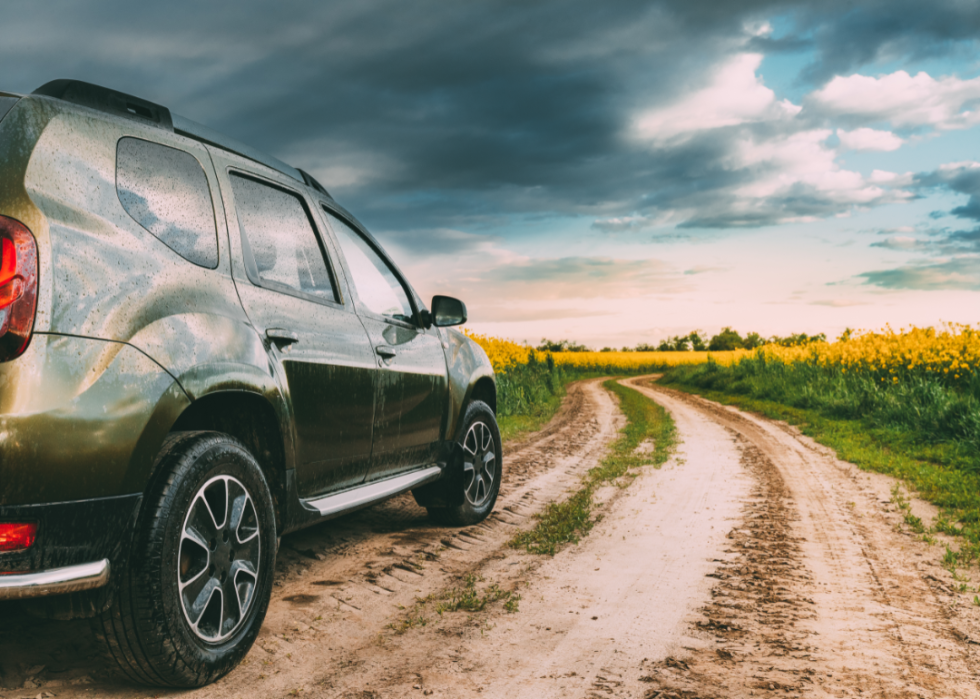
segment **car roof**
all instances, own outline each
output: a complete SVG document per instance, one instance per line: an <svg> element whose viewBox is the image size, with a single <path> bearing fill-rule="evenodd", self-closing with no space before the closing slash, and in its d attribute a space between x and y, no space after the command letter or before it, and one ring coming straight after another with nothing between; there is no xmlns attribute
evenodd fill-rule
<svg viewBox="0 0 980 699"><path fill-rule="evenodd" d="M206 144L224 149L271 168L303 183L330 197L326 189L307 173L255 148L197 122L172 112L166 107L134 96L80 80L60 79L46 83L35 90L32 94L51 97L150 125L185 136Z"/></svg>

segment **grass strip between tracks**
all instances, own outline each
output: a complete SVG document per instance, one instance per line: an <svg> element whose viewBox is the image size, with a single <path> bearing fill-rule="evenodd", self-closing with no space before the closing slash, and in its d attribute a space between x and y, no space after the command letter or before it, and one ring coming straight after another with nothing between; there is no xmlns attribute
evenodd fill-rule
<svg viewBox="0 0 980 699"><path fill-rule="evenodd" d="M594 493L602 485L609 483L625 488L638 474L638 469L650 465L658 468L667 461L676 444L676 430L673 420L664 409L635 390L626 387L612 379L604 382L604 386L619 397L621 408L627 419L627 424L601 464L589 470L583 480L582 487L564 502L549 504L543 513L535 516L537 522L533 529L519 533L509 544L514 548L522 548L531 553L554 555L567 543L576 543L591 530L601 517L593 517ZM637 448L648 440L653 442L653 450L648 453L637 453Z"/></svg>
<svg viewBox="0 0 980 699"><path fill-rule="evenodd" d="M955 574L955 567L969 565L980 560L980 474L973 470L964 470L958 459L941 445L925 445L913 434L895 427L874 427L857 420L836 419L823 416L812 410L791 407L777 402L711 390L671 380L669 387L786 422L798 427L803 434L834 450L839 458L854 464L864 470L886 474L901 479L921 498L939 507L942 513L929 529L918 518L912 515L900 496L893 493L893 500L905 513L905 524L928 543L933 543L932 535L938 532L958 537L962 543L957 551L947 549L943 564Z"/></svg>

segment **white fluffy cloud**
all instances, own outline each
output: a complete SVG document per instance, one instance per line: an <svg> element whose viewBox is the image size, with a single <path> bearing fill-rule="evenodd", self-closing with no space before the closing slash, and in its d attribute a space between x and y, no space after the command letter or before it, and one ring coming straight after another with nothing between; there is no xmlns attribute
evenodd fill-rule
<svg viewBox="0 0 980 699"><path fill-rule="evenodd" d="M764 57L760 54L744 53L734 56L717 68L709 85L668 106L660 107L642 113L635 119L634 130L639 138L660 143L706 130L749 123L785 119L796 115L802 109L786 100L777 101L772 90L764 86L755 73Z"/></svg>
<svg viewBox="0 0 980 699"><path fill-rule="evenodd" d="M849 131L838 129L837 134L843 149L858 151L895 151L905 143L903 139L888 131L878 130L866 127L862 127Z"/></svg>
<svg viewBox="0 0 980 699"><path fill-rule="evenodd" d="M908 80L922 88L912 97L924 111L920 116L901 117L916 122L928 118L945 129L970 117L963 109L975 91L980 97L980 81L960 81L949 77L937 81L924 74L912 78L901 72L880 79L857 76L835 79L805 99L806 110L776 96L757 73L763 56L752 53L739 53L718 64L706 86L669 105L643 111L634 117L629 136L662 156L705 145L719 153L714 172L737 173L727 185L715 190L709 202L675 200L672 207L627 217L596 221L594 227L606 230L634 230L647 227L654 216L707 227L748 226L816 220L862 208L912 199L913 195L905 189L912 183L912 176L876 170L869 175L843 168L837 158L844 151L895 151L906 141L891 131L872 127L880 118L877 111L856 119L852 112L859 108L897 114L906 104L902 92ZM870 85L891 95L858 94ZM834 128L844 114L852 128ZM840 145L829 145L835 133ZM923 92L934 96L931 102Z"/></svg>
<svg viewBox="0 0 980 699"><path fill-rule="evenodd" d="M888 121L896 128L930 126L940 130L964 129L980 123L980 113L976 108L980 98L980 78L965 80L950 76L936 79L924 72L912 76L903 70L878 77L856 75L835 77L821 89L809 95L807 103L817 111L828 116L853 117L868 121Z"/></svg>
<svg viewBox="0 0 980 699"><path fill-rule="evenodd" d="M912 194L890 186L900 183L898 176L887 178L881 176L868 178L857 172L841 168L836 161L837 151L826 143L832 132L827 129L806 129L795 133L761 138L752 135L737 139L732 156L732 165L744 171L757 173L755 177L735 189L734 207L745 212L767 206L767 202L791 200L801 194L822 201L826 207L812 215L800 215L789 210L779 219L783 222L806 221L826 216L828 207L836 206L841 214L853 206L868 206L909 199Z"/></svg>
<svg viewBox="0 0 980 699"><path fill-rule="evenodd" d="M876 169L874 169L868 179L870 183L890 186L894 188L910 186L913 182L915 175L911 172L902 173L902 174Z"/></svg>

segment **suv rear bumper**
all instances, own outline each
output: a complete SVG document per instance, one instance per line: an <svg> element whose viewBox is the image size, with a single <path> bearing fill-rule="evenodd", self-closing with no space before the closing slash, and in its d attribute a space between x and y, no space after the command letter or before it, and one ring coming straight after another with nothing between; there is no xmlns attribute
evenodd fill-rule
<svg viewBox="0 0 980 699"><path fill-rule="evenodd" d="M54 569L33 573L0 575L0 600L22 599L89 590L104 586L109 580L111 566L108 558L101 561Z"/></svg>
<svg viewBox="0 0 980 699"><path fill-rule="evenodd" d="M38 597L103 587L109 582L110 570L123 570L131 543L142 494L37 505L0 506L0 522L36 522L38 526L35 543L26 550L0 553L0 600Z"/></svg>

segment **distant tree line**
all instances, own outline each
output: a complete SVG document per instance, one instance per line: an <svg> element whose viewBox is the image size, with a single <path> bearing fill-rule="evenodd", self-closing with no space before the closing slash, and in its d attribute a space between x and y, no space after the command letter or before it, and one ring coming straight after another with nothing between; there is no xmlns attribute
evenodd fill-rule
<svg viewBox="0 0 980 699"><path fill-rule="evenodd" d="M826 334L808 335L804 333L793 333L785 337L773 336L766 338L755 332L749 332L744 337L730 327L725 327L717 334L708 339L703 331L695 330L686 335L671 336L663 340L656 346L645 343L639 343L634 347L623 347L618 351L627 352L675 351L728 351L738 349L754 349L768 343L776 344L786 347L802 345L817 341L826 341ZM567 340L554 341L544 338L536 349L540 351L555 352L586 352L594 350L586 346ZM601 352L617 351L609 346L601 348ZM840 339L846 340L850 333L848 330Z"/></svg>
<svg viewBox="0 0 980 699"><path fill-rule="evenodd" d="M553 341L542 337L541 343L535 349L539 351L550 352L589 352L594 350L586 346L567 340L563 340Z"/></svg>

